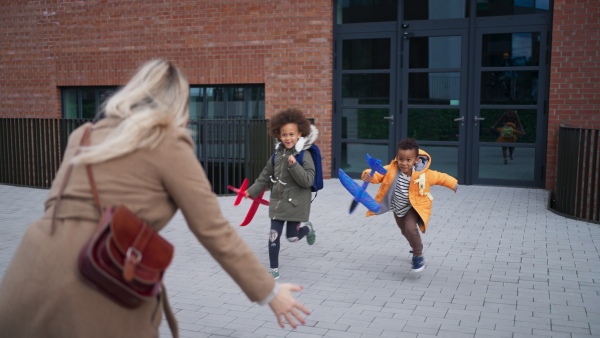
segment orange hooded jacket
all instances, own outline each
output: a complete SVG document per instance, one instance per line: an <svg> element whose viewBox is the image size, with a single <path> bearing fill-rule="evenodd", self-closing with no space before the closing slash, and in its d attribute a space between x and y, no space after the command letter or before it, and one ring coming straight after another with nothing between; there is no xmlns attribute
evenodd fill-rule
<svg viewBox="0 0 600 338"><path fill-rule="evenodd" d="M412 206L419 215L423 223L419 222L419 228L425 234L431 214L431 209L433 198L430 192L430 186L435 185L441 185L454 190L458 183L457 179L447 174L433 170L429 170L432 161L430 155L423 150L419 150L419 156L420 160L416 165L416 170L413 169L408 193L410 202ZM371 183L382 183L374 200L381 204L381 209L376 213L368 211L366 216L369 216L382 214L390 210L392 199L399 173L396 160L392 160L390 164L384 167L388 172L384 175L375 172ZM372 169L367 169L363 173L370 173Z"/></svg>

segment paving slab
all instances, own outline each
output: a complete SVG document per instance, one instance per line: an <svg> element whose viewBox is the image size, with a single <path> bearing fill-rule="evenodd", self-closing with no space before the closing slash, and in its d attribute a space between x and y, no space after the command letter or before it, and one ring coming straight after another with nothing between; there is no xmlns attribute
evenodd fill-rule
<svg viewBox="0 0 600 338"><path fill-rule="evenodd" d="M181 214L177 213L162 233L176 247L174 260L166 275L165 280L173 308L179 318L181 337L513 337L569 337L600 336L600 225L561 217L547 210L548 192L540 189L480 186L460 186L458 193L441 187L433 187L433 213L427 234L423 235L426 268L418 273L412 273L410 248L389 214L367 218L362 205L352 214L348 213L351 198L337 179L328 179L312 205L311 220L316 227L316 244L310 247L304 240L296 243L283 242L280 257L280 283L293 282L305 287L296 297L312 311L306 326L295 330L279 328L269 308L250 303L239 288L201 246L189 230ZM4 272L27 226L42 215L47 190L0 185L0 277ZM267 244L270 225L266 207L261 207L252 223L245 227L239 227L249 206L249 200L234 208L234 196L218 197L222 211L264 264L268 268ZM161 337L171 337L168 328L164 322L160 329ZM375 195L378 186L370 185L368 191Z"/></svg>

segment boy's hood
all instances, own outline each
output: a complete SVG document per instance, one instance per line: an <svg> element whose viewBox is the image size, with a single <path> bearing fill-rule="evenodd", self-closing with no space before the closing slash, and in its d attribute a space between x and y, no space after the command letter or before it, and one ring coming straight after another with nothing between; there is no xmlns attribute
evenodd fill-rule
<svg viewBox="0 0 600 338"><path fill-rule="evenodd" d="M431 158L429 154L420 148L418 158L419 156L420 160L416 165L415 163L415 170L421 172L419 171L423 171L428 170L431 164Z"/></svg>
<svg viewBox="0 0 600 338"><path fill-rule="evenodd" d="M310 128L310 132L308 136L299 138L295 146L295 150L298 152L308 149L314 142L318 139L319 133L318 129L313 125L311 125ZM278 149L281 143L282 142L278 142L275 146L275 149Z"/></svg>

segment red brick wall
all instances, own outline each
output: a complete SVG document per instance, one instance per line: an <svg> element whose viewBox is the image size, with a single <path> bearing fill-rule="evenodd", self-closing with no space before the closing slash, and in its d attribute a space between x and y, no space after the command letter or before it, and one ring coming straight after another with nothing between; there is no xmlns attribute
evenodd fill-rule
<svg viewBox="0 0 600 338"><path fill-rule="evenodd" d="M152 58L162 58L174 61L183 69L191 84L211 84L264 83L266 91L266 115L290 106L299 107L312 117L320 131L319 145L322 149L325 169L331 167L331 159L333 2L326 0L255 0L179 1L173 0L85 1L45 0L35 1L15 0L0 3L0 117L60 117L60 86L118 85L125 83L139 65ZM330 170L324 170L329 177Z"/></svg>
<svg viewBox="0 0 600 338"><path fill-rule="evenodd" d="M600 0L555 0L552 39L550 89L547 164L546 189L553 189L556 181L559 124L566 124L594 128L600 128Z"/></svg>

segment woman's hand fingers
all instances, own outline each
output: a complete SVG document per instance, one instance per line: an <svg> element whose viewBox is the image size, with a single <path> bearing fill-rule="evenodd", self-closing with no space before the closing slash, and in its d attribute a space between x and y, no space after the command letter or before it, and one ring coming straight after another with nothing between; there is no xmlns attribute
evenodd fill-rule
<svg viewBox="0 0 600 338"><path fill-rule="evenodd" d="M291 314L295 317L298 322L304 325L306 324L305 318L301 316L296 310L297 309L292 309Z"/></svg>
<svg viewBox="0 0 600 338"><path fill-rule="evenodd" d="M295 310L297 309L301 311L306 315L311 314L307 309L292 296L291 292L301 291L303 289L300 285L289 284L287 283L280 285L280 292L277 295L269 304L276 317L279 324L282 328L285 326L282 315L291 327L296 328L297 326L295 319L300 323L305 324L305 320L303 316Z"/></svg>
<svg viewBox="0 0 600 338"><path fill-rule="evenodd" d="M288 312L284 314L284 318L285 317L287 323L293 328L297 328L297 324L293 321L289 313L290 312Z"/></svg>

